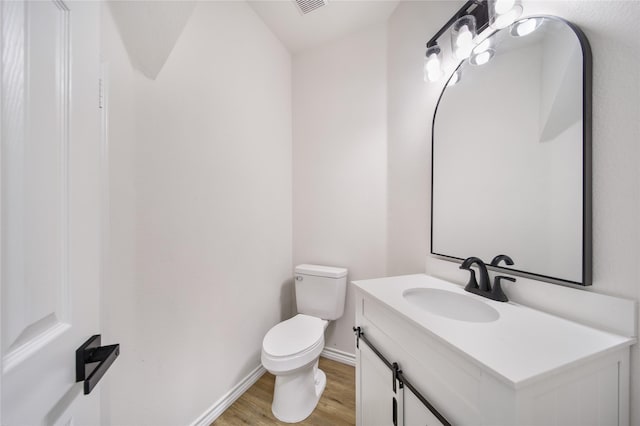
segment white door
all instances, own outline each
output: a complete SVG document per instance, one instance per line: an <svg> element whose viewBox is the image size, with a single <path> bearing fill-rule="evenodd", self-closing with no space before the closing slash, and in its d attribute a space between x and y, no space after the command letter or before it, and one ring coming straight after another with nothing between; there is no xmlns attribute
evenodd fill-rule
<svg viewBox="0 0 640 426"><path fill-rule="evenodd" d="M82 383L75 384L75 350L93 334L99 334L100 226L100 118L98 105L100 4L94 1L68 1L64 0L20 1L11 0L1 2L1 136L0 156L1 208L1 339L2 373L0 383L2 425L33 425L44 424L79 425L99 423L99 386L89 395L83 395Z"/></svg>
<svg viewBox="0 0 640 426"><path fill-rule="evenodd" d="M394 422L393 407L393 400L396 399L396 403L401 402L401 398L397 393L393 392L392 384L393 376L392 370L388 368L382 360L369 348L367 344L361 341L357 350L358 362L357 361L358 377L357 389L359 400L359 410L357 414L357 425L362 426L378 425L381 426L393 426Z"/></svg>

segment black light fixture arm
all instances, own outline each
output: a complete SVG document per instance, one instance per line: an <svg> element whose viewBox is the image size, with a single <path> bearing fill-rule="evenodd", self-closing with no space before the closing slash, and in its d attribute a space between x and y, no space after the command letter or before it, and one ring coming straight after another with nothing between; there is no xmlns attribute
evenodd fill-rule
<svg viewBox="0 0 640 426"><path fill-rule="evenodd" d="M428 48L437 44L437 39L441 37L461 16L472 15L476 18L478 33L488 25L489 18L488 17L488 9L487 0L468 0L449 20L427 43L426 47Z"/></svg>

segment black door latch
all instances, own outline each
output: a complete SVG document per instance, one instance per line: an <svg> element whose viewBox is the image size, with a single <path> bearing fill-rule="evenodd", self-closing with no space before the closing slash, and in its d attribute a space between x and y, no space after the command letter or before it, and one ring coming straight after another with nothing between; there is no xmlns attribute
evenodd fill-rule
<svg viewBox="0 0 640 426"><path fill-rule="evenodd" d="M94 335L76 350L76 382L84 381L84 395L89 394L99 381L107 370L119 355L119 344L105 346L101 346L101 335Z"/></svg>

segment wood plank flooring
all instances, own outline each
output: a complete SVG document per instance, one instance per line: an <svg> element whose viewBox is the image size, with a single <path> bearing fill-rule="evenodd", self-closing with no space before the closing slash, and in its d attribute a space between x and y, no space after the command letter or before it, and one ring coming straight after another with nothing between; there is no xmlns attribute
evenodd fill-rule
<svg viewBox="0 0 640 426"><path fill-rule="evenodd" d="M315 410L308 418L297 424L319 426L355 425L355 371L354 367L320 357L319 368L327 374L327 385ZM275 377L267 372L212 424L216 426L257 425L287 425L274 417L271 411L271 406Z"/></svg>

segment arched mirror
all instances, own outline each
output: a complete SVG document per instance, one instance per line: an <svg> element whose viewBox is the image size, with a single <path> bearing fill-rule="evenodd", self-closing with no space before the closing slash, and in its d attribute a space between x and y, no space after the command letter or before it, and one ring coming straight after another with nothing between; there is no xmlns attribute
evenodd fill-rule
<svg viewBox="0 0 640 426"><path fill-rule="evenodd" d="M508 254L516 264L503 267L514 273L554 282L591 285L591 145L591 55L587 40L577 27L557 17L539 16L523 19L489 36L484 56L477 55L461 63L457 70L460 78L454 85L451 78L440 96L433 121L432 148L432 214L431 253L454 261L477 255L488 263L498 254Z"/></svg>

